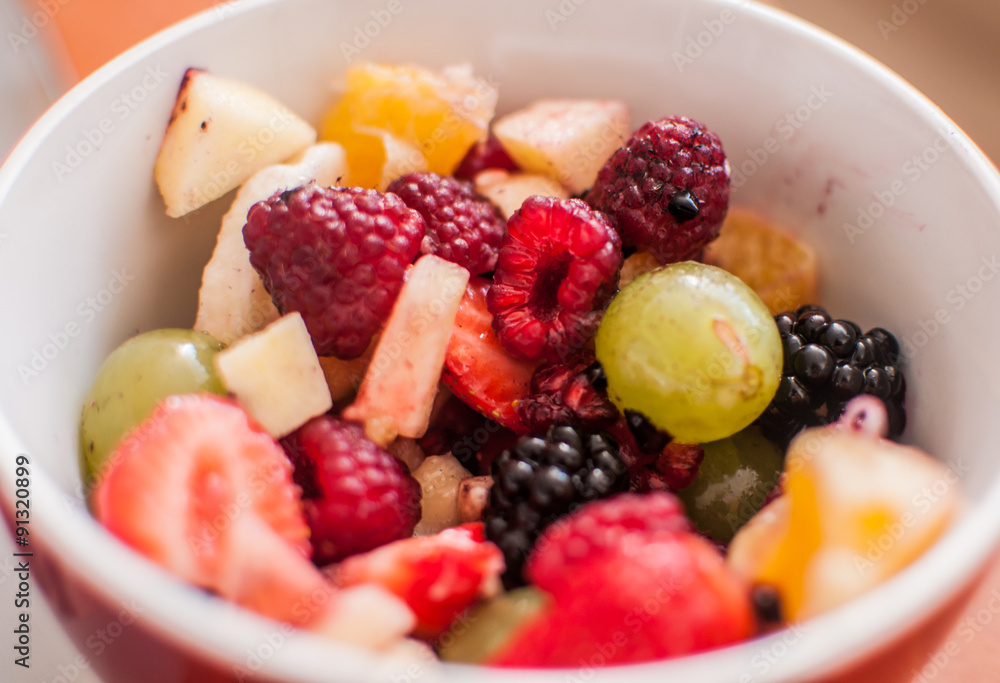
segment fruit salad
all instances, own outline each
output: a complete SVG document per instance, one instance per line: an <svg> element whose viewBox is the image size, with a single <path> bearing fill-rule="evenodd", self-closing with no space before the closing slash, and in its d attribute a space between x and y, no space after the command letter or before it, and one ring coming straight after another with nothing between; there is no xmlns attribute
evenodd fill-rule
<svg viewBox="0 0 1000 683"><path fill-rule="evenodd" d="M660 119L633 123L625 101L550 98L496 117L500 93L465 65L435 71L415 66L355 64L318 130L286 106L248 84L193 68L185 74L156 163L155 178L170 216L182 216L214 200L231 202L204 273L193 328L146 331L124 342L101 366L83 408L80 441L92 512L113 536L190 584L262 615L372 650L432 653L445 661L516 667L577 666L598 651L606 665L675 657L731 645L836 608L898 573L946 531L961 504L955 487L915 511L920 490L950 477L946 466L900 439L906 427L906 368L896 338L885 327L863 328L822 308L817 298L818 260L812 247L748 208L732 205L724 142L703 123L669 111Z"/></svg>

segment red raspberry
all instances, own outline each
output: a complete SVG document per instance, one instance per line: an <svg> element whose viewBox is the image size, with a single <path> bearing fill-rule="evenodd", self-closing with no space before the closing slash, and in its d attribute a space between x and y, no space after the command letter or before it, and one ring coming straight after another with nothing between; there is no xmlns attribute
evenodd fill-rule
<svg viewBox="0 0 1000 683"><path fill-rule="evenodd" d="M558 597L570 589L572 584L567 579L578 573L579 567L593 559L612 553L625 552L665 536L691 531L692 527L679 500L670 493L661 492L645 494L623 494L607 499L589 503L576 512L550 525L536 543L526 565L526 574L532 583Z"/></svg>
<svg viewBox="0 0 1000 683"><path fill-rule="evenodd" d="M544 434L552 424L568 424L586 431L599 431L611 425L618 417L618 411L605 392L606 382L602 368L597 364L593 351L585 348L563 362L543 364L536 369L531 380L531 395L517 402L517 410L531 434Z"/></svg>
<svg viewBox="0 0 1000 683"><path fill-rule="evenodd" d="M517 164L513 161L500 142L495 136L490 135L487 139L476 143L471 147L454 173L455 178L474 180L475 176L483 170L494 169L499 169L513 172L519 170Z"/></svg>
<svg viewBox="0 0 1000 683"><path fill-rule="evenodd" d="M323 188L313 183L275 195L251 207L243 232L251 261L280 312L300 311L319 355L332 355L346 359L360 356L389 315L403 283L407 268L417 255L426 228L420 215L408 208L398 196L357 188Z"/></svg>
<svg viewBox="0 0 1000 683"><path fill-rule="evenodd" d="M494 270L506 223L498 208L486 199L476 194L470 182L428 172L418 172L405 175L395 180L388 186L387 191L398 195L406 205L420 213L426 224L426 233L419 248L422 254L433 254L464 267L474 276Z"/></svg>
<svg viewBox="0 0 1000 683"><path fill-rule="evenodd" d="M580 200L533 196L527 199L508 221L492 285L487 296L488 311L494 316L492 325L502 346L513 356L527 360L547 359L555 362L584 345L593 335L616 287L623 258L620 239L606 217Z"/></svg>
<svg viewBox="0 0 1000 683"><path fill-rule="evenodd" d="M616 151L600 171L587 200L594 207L607 213L615 220L625 245L647 249L663 264L692 259L702 248L717 236L728 209L730 189L729 167L720 140L701 124L686 117L668 117L657 121L650 121L638 129L624 146Z"/></svg>
<svg viewBox="0 0 1000 683"><path fill-rule="evenodd" d="M421 491L419 483L411 476L402 462L367 438L359 425L327 416L312 419L283 440L282 444L295 466L294 481L302 488L304 512L312 534L315 563L321 566L411 535L421 516Z"/></svg>

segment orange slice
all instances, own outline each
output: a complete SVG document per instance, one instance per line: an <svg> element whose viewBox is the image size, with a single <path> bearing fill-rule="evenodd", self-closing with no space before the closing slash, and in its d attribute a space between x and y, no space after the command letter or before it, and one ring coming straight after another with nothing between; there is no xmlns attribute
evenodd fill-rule
<svg viewBox="0 0 1000 683"><path fill-rule="evenodd" d="M758 294L773 314L796 308L804 304L817 302L818 265L815 250L783 230L773 225L751 210L733 206L729 211L718 238L705 248L704 261L728 271L740 278Z"/></svg>
<svg viewBox="0 0 1000 683"><path fill-rule="evenodd" d="M340 142L346 149L352 174L365 179L382 177L382 165L379 160L378 135L373 131L382 131L417 149L426 160L427 170L449 175L476 141L484 138L495 108L498 92L485 81L474 77L469 65L448 67L439 73L415 66L397 66L361 63L351 67L347 72L345 94L326 116L322 131L322 138Z"/></svg>

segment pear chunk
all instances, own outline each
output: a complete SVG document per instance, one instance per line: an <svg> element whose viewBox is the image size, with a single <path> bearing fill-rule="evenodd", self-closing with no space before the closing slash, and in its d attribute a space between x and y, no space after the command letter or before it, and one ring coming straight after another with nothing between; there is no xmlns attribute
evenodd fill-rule
<svg viewBox="0 0 1000 683"><path fill-rule="evenodd" d="M215 367L225 386L268 433L277 438L287 435L313 417L323 414L332 407L332 400L320 363L301 315L296 311L282 317L262 330L240 340L232 346L218 353L214 359Z"/></svg>
<svg viewBox="0 0 1000 683"><path fill-rule="evenodd" d="M154 166L154 177L165 202L168 216L179 217L195 210L234 189L259 170L287 159L315 142L317 133L311 126L271 96L247 84L196 69L188 69L182 81L169 123Z"/></svg>
<svg viewBox="0 0 1000 683"><path fill-rule="evenodd" d="M549 176L559 182L573 195L578 195L592 186L600 169L616 150L624 144L630 133L630 114L627 106L619 100L560 99L542 99L525 108L503 116L494 123L493 132L512 159L524 170Z"/></svg>

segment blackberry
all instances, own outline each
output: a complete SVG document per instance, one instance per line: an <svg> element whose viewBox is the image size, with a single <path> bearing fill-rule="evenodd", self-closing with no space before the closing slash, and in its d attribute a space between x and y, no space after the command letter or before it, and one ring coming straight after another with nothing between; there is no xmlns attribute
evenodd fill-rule
<svg viewBox="0 0 1000 683"><path fill-rule="evenodd" d="M507 588L524 585L523 569L526 559L543 530L555 521L588 502L628 490L629 478L615 441L605 433L586 433L567 425L553 425L544 437L531 436L521 437L511 449L503 451L492 464L493 485L483 516L486 538L496 544L505 555L506 569L503 579Z"/></svg>
<svg viewBox="0 0 1000 683"><path fill-rule="evenodd" d="M895 337L884 328L876 327L863 334L860 327L851 321L833 319L825 309L811 305L774 316L783 344L783 375L772 403L757 421L766 437L784 446L803 428L827 424L839 418L847 401L860 394L870 394L882 399L888 412L890 438L899 438L905 426L905 378L900 365L899 345Z"/></svg>

